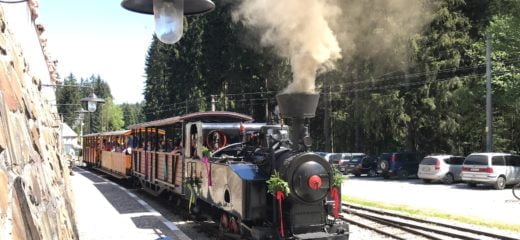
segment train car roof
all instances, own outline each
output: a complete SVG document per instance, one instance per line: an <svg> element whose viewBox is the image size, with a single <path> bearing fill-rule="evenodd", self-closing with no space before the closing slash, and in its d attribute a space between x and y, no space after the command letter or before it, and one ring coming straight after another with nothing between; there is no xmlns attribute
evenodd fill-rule
<svg viewBox="0 0 520 240"><path fill-rule="evenodd" d="M100 134L98 133L93 133L89 134L83 135L83 137L90 137L97 136Z"/></svg>
<svg viewBox="0 0 520 240"><path fill-rule="evenodd" d="M121 136L122 135L126 136L131 134L131 131L129 130L121 130L117 131L107 132L99 133L100 136L119 136L117 135Z"/></svg>
<svg viewBox="0 0 520 240"><path fill-rule="evenodd" d="M126 136L131 134L131 131L129 130L121 130L117 131L105 132L97 133L93 133L85 135L82 136L84 137L103 136L119 136L123 135Z"/></svg>
<svg viewBox="0 0 520 240"><path fill-rule="evenodd" d="M179 116L158 120L142 123L132 125L127 128L132 129L137 129L151 127L157 127L171 125L178 123L185 122L193 122L197 121L210 122L249 122L253 120L253 118L249 116L242 114L233 112L219 111L212 112L203 112L193 113L181 116Z"/></svg>

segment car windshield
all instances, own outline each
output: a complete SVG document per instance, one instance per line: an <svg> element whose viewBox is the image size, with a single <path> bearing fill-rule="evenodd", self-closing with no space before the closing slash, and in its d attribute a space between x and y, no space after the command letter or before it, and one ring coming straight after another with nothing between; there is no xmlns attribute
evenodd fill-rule
<svg viewBox="0 0 520 240"><path fill-rule="evenodd" d="M341 154L333 154L329 156L329 162L334 163L338 163L340 160L342 156Z"/></svg>
<svg viewBox="0 0 520 240"><path fill-rule="evenodd" d="M360 162L363 158L363 156L353 156L350 162L355 162L356 163Z"/></svg>
<svg viewBox="0 0 520 240"><path fill-rule="evenodd" d="M322 152L314 152L317 154L322 157L325 157L327 154L328 153Z"/></svg>
<svg viewBox="0 0 520 240"><path fill-rule="evenodd" d="M393 154L389 153L384 153L380 155L379 158L379 159L384 160L389 160L391 159Z"/></svg>
<svg viewBox="0 0 520 240"><path fill-rule="evenodd" d="M428 158L424 158L421 162L420 164L423 165L436 165L437 161L437 159L429 157Z"/></svg>
<svg viewBox="0 0 520 240"><path fill-rule="evenodd" d="M463 164L466 165L488 165L488 160L487 156L483 155L469 155L465 160Z"/></svg>

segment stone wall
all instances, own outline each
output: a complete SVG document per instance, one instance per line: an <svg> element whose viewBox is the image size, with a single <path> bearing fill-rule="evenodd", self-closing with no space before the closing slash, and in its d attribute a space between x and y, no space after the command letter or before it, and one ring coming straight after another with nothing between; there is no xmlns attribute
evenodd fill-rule
<svg viewBox="0 0 520 240"><path fill-rule="evenodd" d="M22 48L18 41L12 33L15 24L10 24L4 8L0 5L0 240L9 239L78 239L74 216L71 187L68 168L59 146L59 121L56 107L50 104L42 92L42 79L49 79L49 76L39 76L30 70L34 61L28 61L30 56L25 56ZM33 22L34 28L25 31L36 31L36 26Z"/></svg>

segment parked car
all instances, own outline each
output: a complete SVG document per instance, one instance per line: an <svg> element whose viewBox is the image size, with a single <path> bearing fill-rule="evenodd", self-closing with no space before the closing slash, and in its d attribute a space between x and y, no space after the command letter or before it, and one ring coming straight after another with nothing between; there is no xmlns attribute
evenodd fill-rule
<svg viewBox="0 0 520 240"><path fill-rule="evenodd" d="M441 181L446 184L451 184L456 181L460 181L461 179L460 174L462 169L462 165L465 158L461 156L447 155L431 155L426 157L421 161L419 165L419 169L417 175L421 179L426 183L433 181Z"/></svg>
<svg viewBox="0 0 520 240"><path fill-rule="evenodd" d="M422 158L420 154L415 152L394 152L392 153L384 153L379 156L377 166L378 170L376 171L386 179L387 179L393 176L397 176L401 179L406 179L412 174L416 174L418 171L419 163Z"/></svg>
<svg viewBox="0 0 520 240"><path fill-rule="evenodd" d="M345 172L353 174L358 177L362 174L366 174L370 177L378 176L377 175L377 158L372 157L362 154L364 155L354 155L346 165L346 169Z"/></svg>
<svg viewBox="0 0 520 240"><path fill-rule="evenodd" d="M339 166L339 163L342 157L342 153L327 153L324 158L333 166L337 168L341 171L343 172Z"/></svg>
<svg viewBox="0 0 520 240"><path fill-rule="evenodd" d="M504 153L473 153L466 157L463 164L461 176L463 181L468 183L469 186L473 187L480 183L494 186L494 188L499 190L504 189L506 185L520 183L520 156Z"/></svg>
<svg viewBox="0 0 520 240"><path fill-rule="evenodd" d="M367 156L363 153L327 153L324 158L331 164L339 169L343 174L347 174L347 167L349 163L352 159L354 157L363 156Z"/></svg>

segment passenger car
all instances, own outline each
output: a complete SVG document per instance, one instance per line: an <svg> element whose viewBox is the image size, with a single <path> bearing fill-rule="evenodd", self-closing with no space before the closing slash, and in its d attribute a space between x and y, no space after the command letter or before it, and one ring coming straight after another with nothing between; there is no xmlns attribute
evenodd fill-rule
<svg viewBox="0 0 520 240"><path fill-rule="evenodd" d="M468 185L473 187L480 183L492 185L496 189L500 190L505 188L509 184L515 184L520 182L520 156L514 155L507 153L471 153L464 161L461 176L463 181L468 183Z"/></svg>
<svg viewBox="0 0 520 240"><path fill-rule="evenodd" d="M364 154L362 155L354 155L346 165L345 173L351 173L355 175L355 176L359 176L362 174L366 174L370 177L378 176L377 175L377 158L371 157Z"/></svg>
<svg viewBox="0 0 520 240"><path fill-rule="evenodd" d="M418 170L420 160L422 159L421 154L414 152L393 152L389 153L385 153L381 154L378 158L377 168L379 169L376 171L386 179L390 178L392 176L397 176L401 179L406 179L412 174L416 174Z"/></svg>
<svg viewBox="0 0 520 240"><path fill-rule="evenodd" d="M460 181L461 179L460 175L462 167L462 164L465 158L461 156L447 155L431 155L426 157L421 161L419 165L419 169L417 174L420 179L427 183L433 181L441 181L446 184L451 184L456 181Z"/></svg>

